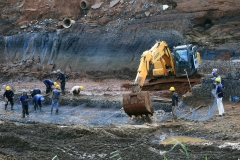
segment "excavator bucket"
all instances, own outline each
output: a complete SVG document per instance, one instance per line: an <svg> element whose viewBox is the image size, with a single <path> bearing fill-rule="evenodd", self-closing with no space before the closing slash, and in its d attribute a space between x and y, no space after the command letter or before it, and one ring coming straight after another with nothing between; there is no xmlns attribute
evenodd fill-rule
<svg viewBox="0 0 240 160"><path fill-rule="evenodd" d="M141 91L143 92L136 93L124 94L123 97L123 106L125 113L126 113L131 117L132 115L137 116L141 116L146 115L144 116L149 116L149 113L152 116L154 112L153 108L152 108L150 99L150 95L148 91Z"/></svg>

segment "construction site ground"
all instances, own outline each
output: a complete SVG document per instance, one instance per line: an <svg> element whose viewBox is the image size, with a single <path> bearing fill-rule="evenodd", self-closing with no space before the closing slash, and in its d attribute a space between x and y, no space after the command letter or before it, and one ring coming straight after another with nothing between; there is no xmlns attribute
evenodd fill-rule
<svg viewBox="0 0 240 160"><path fill-rule="evenodd" d="M68 105L60 103L59 110L59 115L50 113L50 103L44 103L42 112L33 110L31 101L29 107L30 116L25 119L21 118L21 107L16 99L13 112L8 105L7 113L4 109L4 101L0 101L0 132L1 136L0 143L0 159L52 159L56 154L59 159L67 159L71 160L82 159L137 159L152 160L159 159L164 159L163 155L172 160L187 158L183 148L179 145L170 151L173 146L172 144L165 145L161 144L167 137L182 136L188 136L190 142L184 143L187 147L190 159L203 160L207 156L209 160L214 159L227 159L231 160L240 158L240 127L239 123L240 119L240 103L223 101L226 115L222 117L217 117L217 111L212 118L206 121L193 121L182 118L175 122L167 121L172 118L170 113L162 113L167 118L159 122L160 117L157 110L152 118L151 122L137 119L132 119L127 116L121 108L114 106L106 108L100 105L92 106L88 106L85 104L75 104L71 103L72 95L69 94L64 97L70 100ZM122 85L131 82L122 80L115 79L98 82L93 82L87 79L79 82L69 81L65 84L68 92L74 85L83 85L84 89L79 98L89 96L89 102L93 95L98 96L104 99L112 97L121 101L122 94L131 92L129 89L122 87ZM27 83L11 83L18 95L22 89L30 90L38 86L43 92L45 89L43 82L31 82ZM151 91L151 95L155 97L170 92L167 90L162 91ZM191 137L206 140L198 143L190 139Z"/></svg>

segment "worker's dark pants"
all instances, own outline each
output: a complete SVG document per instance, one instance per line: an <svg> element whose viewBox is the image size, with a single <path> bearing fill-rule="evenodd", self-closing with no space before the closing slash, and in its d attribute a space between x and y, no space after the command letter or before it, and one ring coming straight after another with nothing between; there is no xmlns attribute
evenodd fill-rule
<svg viewBox="0 0 240 160"><path fill-rule="evenodd" d="M8 100L5 105L5 109L6 111L7 107L9 101L11 105L11 109L13 109L14 101L13 103L13 98L7 98Z"/></svg>
<svg viewBox="0 0 240 160"><path fill-rule="evenodd" d="M74 96L78 96L80 94L80 90L74 90L73 93Z"/></svg>
<svg viewBox="0 0 240 160"><path fill-rule="evenodd" d="M34 108L36 112L36 109L38 109L38 105L41 112L41 100L37 100L39 101L34 101Z"/></svg>
<svg viewBox="0 0 240 160"><path fill-rule="evenodd" d="M50 85L45 82L44 83L46 87L46 94L50 93L52 90Z"/></svg>
<svg viewBox="0 0 240 160"><path fill-rule="evenodd" d="M28 105L22 105L22 115L23 119L25 116L26 115L24 114L29 115L28 109Z"/></svg>
<svg viewBox="0 0 240 160"><path fill-rule="evenodd" d="M34 96L37 94L34 93L30 96L32 96L32 103L34 106L35 99L34 101Z"/></svg>
<svg viewBox="0 0 240 160"><path fill-rule="evenodd" d="M61 85L61 89L63 94L65 94L65 82L62 82Z"/></svg>
<svg viewBox="0 0 240 160"><path fill-rule="evenodd" d="M174 113L175 108L176 110L175 106L172 106L172 116L175 121L177 121L177 117Z"/></svg>

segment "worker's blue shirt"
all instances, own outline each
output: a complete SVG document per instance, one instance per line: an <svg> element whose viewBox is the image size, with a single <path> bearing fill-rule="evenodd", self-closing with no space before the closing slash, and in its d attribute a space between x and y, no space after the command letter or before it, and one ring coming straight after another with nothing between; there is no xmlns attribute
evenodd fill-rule
<svg viewBox="0 0 240 160"><path fill-rule="evenodd" d="M14 96L14 94L12 90L8 90L10 91L5 91L3 95L3 97L5 97L9 99L13 98Z"/></svg>
<svg viewBox="0 0 240 160"><path fill-rule="evenodd" d="M43 96L40 94L36 94L34 97L34 101L36 102L40 101Z"/></svg>
<svg viewBox="0 0 240 160"><path fill-rule="evenodd" d="M222 98L223 96L223 92L222 85L220 84L217 85L216 94L219 94L217 96L218 98Z"/></svg>
<svg viewBox="0 0 240 160"><path fill-rule="evenodd" d="M24 105L28 105L28 95L26 94L27 95L22 95L20 98L20 100L23 106Z"/></svg>
<svg viewBox="0 0 240 160"><path fill-rule="evenodd" d="M60 92L61 94L60 90L56 89L54 89L52 95L53 93L53 98L51 99L56 100L58 100L60 97Z"/></svg>
<svg viewBox="0 0 240 160"><path fill-rule="evenodd" d="M50 80L49 79L45 79L43 82L47 84L51 87L54 83Z"/></svg>
<svg viewBox="0 0 240 160"><path fill-rule="evenodd" d="M178 95L175 91L172 96L172 106L176 106L178 103ZM176 104L175 105L175 103L176 103Z"/></svg>
<svg viewBox="0 0 240 160"><path fill-rule="evenodd" d="M65 76L62 72L57 79L58 80L62 80L61 83L65 83Z"/></svg>

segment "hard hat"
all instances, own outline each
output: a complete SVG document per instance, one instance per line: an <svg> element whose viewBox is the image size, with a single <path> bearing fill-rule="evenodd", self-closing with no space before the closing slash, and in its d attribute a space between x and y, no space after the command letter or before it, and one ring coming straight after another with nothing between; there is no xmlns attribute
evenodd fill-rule
<svg viewBox="0 0 240 160"><path fill-rule="evenodd" d="M219 77L215 79L216 82L220 82L221 80Z"/></svg>
<svg viewBox="0 0 240 160"><path fill-rule="evenodd" d="M6 86L6 90L11 90L10 86Z"/></svg>
<svg viewBox="0 0 240 160"><path fill-rule="evenodd" d="M58 85L56 85L56 88L59 89L61 87Z"/></svg>
<svg viewBox="0 0 240 160"><path fill-rule="evenodd" d="M25 93L26 91L27 90L23 89L22 92Z"/></svg>
<svg viewBox="0 0 240 160"><path fill-rule="evenodd" d="M59 70L58 68L57 73L61 72L60 68Z"/></svg>
<svg viewBox="0 0 240 160"><path fill-rule="evenodd" d="M80 90L83 90L85 88L83 86L79 86Z"/></svg>
<svg viewBox="0 0 240 160"><path fill-rule="evenodd" d="M54 84L54 86L58 85L57 82L52 83Z"/></svg>
<svg viewBox="0 0 240 160"><path fill-rule="evenodd" d="M54 71L51 73L55 73L54 74L58 72Z"/></svg>
<svg viewBox="0 0 240 160"><path fill-rule="evenodd" d="M214 68L212 71L213 72L217 72L217 69Z"/></svg>
<svg viewBox="0 0 240 160"><path fill-rule="evenodd" d="M174 87L170 87L169 91L170 90L171 91L175 91L175 88Z"/></svg>
<svg viewBox="0 0 240 160"><path fill-rule="evenodd" d="M44 101L44 97L41 97L40 100L43 101Z"/></svg>

